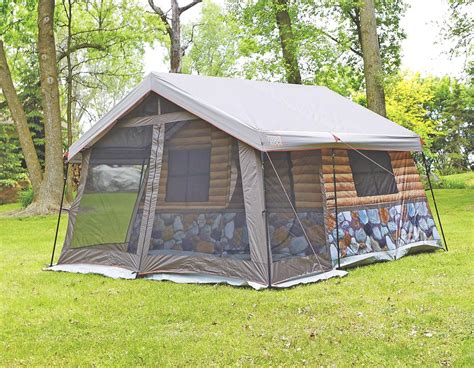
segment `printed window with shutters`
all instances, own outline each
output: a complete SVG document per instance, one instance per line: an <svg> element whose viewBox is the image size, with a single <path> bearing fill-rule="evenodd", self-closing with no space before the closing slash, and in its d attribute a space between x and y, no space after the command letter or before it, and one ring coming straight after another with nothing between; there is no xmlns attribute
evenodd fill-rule
<svg viewBox="0 0 474 368"><path fill-rule="evenodd" d="M210 148L182 150L184 149L170 149L168 159L168 173L166 193L166 202L207 202L209 198L210 172L210 157L211 149Z"/></svg>
<svg viewBox="0 0 474 368"><path fill-rule="evenodd" d="M391 163L390 155L386 152L382 151L360 151L350 150L348 153L354 183L358 197L363 197L396 194L398 191Z"/></svg>

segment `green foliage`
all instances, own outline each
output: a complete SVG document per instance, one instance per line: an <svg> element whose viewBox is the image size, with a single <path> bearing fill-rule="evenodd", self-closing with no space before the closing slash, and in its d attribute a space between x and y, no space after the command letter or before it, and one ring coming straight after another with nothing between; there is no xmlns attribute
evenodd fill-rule
<svg viewBox="0 0 474 368"><path fill-rule="evenodd" d="M4 1L0 2L0 14L1 18L0 27L0 34L5 43L11 43L12 41L19 42L22 46L28 42L36 33L36 18L30 18L32 12L36 11L37 5L37 0L16 0L14 1Z"/></svg>
<svg viewBox="0 0 474 368"><path fill-rule="evenodd" d="M437 134L436 127L436 121L432 119L429 113L429 106L431 106L434 99L433 79L424 80L418 73L413 76L403 75L398 76L386 89L386 96L387 114L388 118L420 135L425 145L429 149L432 143L433 137Z"/></svg>
<svg viewBox="0 0 474 368"><path fill-rule="evenodd" d="M457 56L461 56L465 58L465 72L467 77L472 81L474 81L474 0L448 0L450 7L450 12L448 20L445 24L443 31L444 39L450 46L450 54Z"/></svg>
<svg viewBox="0 0 474 368"><path fill-rule="evenodd" d="M28 125L40 163L44 168L45 150L45 145L43 119L40 94L38 62L35 48L24 52L21 57L21 62L18 61L13 63L12 73L15 78L17 93L25 111ZM0 173L0 178L5 177L16 181L16 174L26 172L24 161L19 142L13 122L10 117L10 113L6 101L2 101L3 95L0 95L0 119L5 121L9 120L12 124L0 126L0 144L5 145L5 152L0 153L0 169L3 162L8 162L9 168L4 168L3 173Z"/></svg>
<svg viewBox="0 0 474 368"><path fill-rule="evenodd" d="M80 130L79 123L94 122L109 109L134 85L143 77L143 56L146 45L151 45L161 37L163 26L156 16L145 13L142 4L137 1L88 0L84 1L72 0L56 1L55 21L61 96L62 106L66 105L66 81L69 77L73 80L72 102L73 106L74 138L78 137ZM37 46L37 0L20 0L18 1L0 1L0 36L4 43L14 83L27 116L28 124L41 165L44 166L44 133L40 91ZM0 144L5 142L5 152L1 152L0 163L1 167L0 180L15 180L16 173L26 171L16 135L10 132L6 135L5 130L0 130ZM4 98L0 95L0 117L9 117L10 113ZM65 63L65 54L70 53L73 63L70 77ZM70 2L72 9L72 20L70 32L67 26L68 8Z"/></svg>
<svg viewBox="0 0 474 368"><path fill-rule="evenodd" d="M443 174L450 174L474 168L474 85L470 83L463 83L457 80L446 77L439 80L435 95L435 98L431 107L430 116L438 120L437 130L442 134L438 134L433 142L432 150L437 153L436 165L441 170Z"/></svg>
<svg viewBox="0 0 474 368"><path fill-rule="evenodd" d="M244 2L236 0L228 0L227 5L228 11L227 18L240 26L234 36L237 43L240 55L236 55L239 65L240 72L239 74L247 79L252 79L285 81L285 70L281 54L281 49L275 17L275 8L272 0L259 0Z"/></svg>
<svg viewBox="0 0 474 368"><path fill-rule="evenodd" d="M464 173L445 176L442 176L438 181L432 181L433 187L443 189L474 189L474 171Z"/></svg>
<svg viewBox="0 0 474 368"><path fill-rule="evenodd" d="M17 182L16 180L10 179L0 179L0 189L3 188L11 188L16 186Z"/></svg>
<svg viewBox="0 0 474 368"><path fill-rule="evenodd" d="M239 45L235 36L238 32L238 25L233 18L226 15L220 6L210 1L206 1L201 10L201 18L194 24L189 24L185 26L183 31L184 39L188 40L190 48L183 58L183 73L194 73L202 75L217 76L231 76L236 74L236 63L239 51ZM245 50L240 49L245 54Z"/></svg>
<svg viewBox="0 0 474 368"><path fill-rule="evenodd" d="M4 42L8 60L13 80L27 116L27 120L41 165L44 165L44 133L40 100L39 77L36 43L37 28L36 19L37 0L19 0L14 2L8 1L0 2L0 37ZM0 129L0 142L4 142L8 134L9 144L16 148L6 147L6 153L20 172L26 172L24 165L19 143L14 130L14 125L7 131ZM10 113L1 93L0 96L0 117L10 117ZM15 180L15 173L8 170L3 174L10 179ZM18 164L23 165L21 169Z"/></svg>
<svg viewBox="0 0 474 368"><path fill-rule="evenodd" d="M101 0L71 1L71 12L66 0L58 1L56 12L56 36L59 59L59 69L63 87L63 105L66 105L66 83L69 76L66 63L68 52L71 56L73 88L73 111L74 135L77 139L81 129L79 122L93 124L114 105L135 85L140 82L143 76L143 59L146 46L154 43L164 37L164 28L158 17L145 11L143 5L137 0ZM71 16L71 31L67 28Z"/></svg>
<svg viewBox="0 0 474 368"><path fill-rule="evenodd" d="M142 280L117 280L100 276L40 271L49 261L57 216L0 219L0 266L2 270L0 328L0 366L42 366L47 362L54 366L109 366L114 367L189 366L193 367L222 366L351 366L362 367L441 366L472 367L473 269L472 248L474 212L474 190L435 190L450 250L409 256L397 261L353 269L345 279L334 279L284 290L269 290L257 292L248 288L208 285L190 285ZM66 230L67 221L61 221L60 245ZM3 205L0 211L16 209L14 205Z"/></svg>
<svg viewBox="0 0 474 368"><path fill-rule="evenodd" d="M474 138L472 132L474 128L474 90L473 86L449 77L422 77L418 74L409 74L405 73L390 79L386 87L386 101L388 118L405 127L414 131L421 136L430 162L444 175L469 170L473 164ZM354 99L364 101L359 96Z"/></svg>
<svg viewBox="0 0 474 368"><path fill-rule="evenodd" d="M294 44L304 82L310 84L324 85L346 96L361 89L363 85L363 66L357 28L352 16L357 20L358 2L350 0L327 0L305 1L289 1L289 7L295 40ZM283 81L285 73L281 53L281 47L275 17L275 0L252 0L245 3L237 0L227 0L228 12L227 18L231 17L235 23L240 25L240 31L234 35L239 45L239 54L235 59L242 70L241 74L247 78ZM406 8L404 0L381 0L376 2L378 30L385 73L390 76L398 70L400 63L400 44L405 35L400 25L400 19Z"/></svg>
<svg viewBox="0 0 474 368"><path fill-rule="evenodd" d="M15 134L14 128L12 124L0 124L0 186L9 187L14 186L18 180L22 179L25 170L22 166L22 155L19 148L18 141Z"/></svg>
<svg viewBox="0 0 474 368"><path fill-rule="evenodd" d="M18 93L27 117L28 126L33 140L38 158L42 167L45 165L45 137L43 119L43 113L41 103L41 98L39 78L39 69L37 56L36 53L31 53L29 62L31 66L18 76L17 79L19 86Z"/></svg>
<svg viewBox="0 0 474 368"><path fill-rule="evenodd" d="M37 27L36 18L37 0L18 0L14 1L0 1L0 36L4 42L13 78L15 83L22 73L33 67L31 66L31 55L35 53L36 47L36 43Z"/></svg>
<svg viewBox="0 0 474 368"><path fill-rule="evenodd" d="M20 192L19 197L19 201L23 209L27 207L33 202L34 196L33 189L30 187L28 187Z"/></svg>
<svg viewBox="0 0 474 368"><path fill-rule="evenodd" d="M315 39L308 50L312 51L309 60L316 60L322 63L314 68L314 83L323 84L344 95L349 95L354 91L360 90L364 85L362 51L359 38L359 9L361 4L361 0L309 0L301 2L305 4L304 13L308 19L306 35L321 34L326 38L326 42L331 41L327 46L329 50L322 54L319 45L322 39ZM406 36L400 22L406 10L405 0L380 0L375 1L377 29L384 72L383 79L396 73L400 67L401 57L401 42ZM332 57L327 56L332 51Z"/></svg>

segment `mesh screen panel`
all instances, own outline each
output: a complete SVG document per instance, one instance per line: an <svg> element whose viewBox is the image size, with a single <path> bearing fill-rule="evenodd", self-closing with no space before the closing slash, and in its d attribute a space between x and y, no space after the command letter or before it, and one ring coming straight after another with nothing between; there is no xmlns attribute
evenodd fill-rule
<svg viewBox="0 0 474 368"><path fill-rule="evenodd" d="M272 280L275 282L308 273L322 271L331 268L330 254L326 241L320 179L321 156L319 151L305 151L303 152L273 152L265 155L264 170L265 195L267 214L268 234L272 252L273 268Z"/></svg>
<svg viewBox="0 0 474 368"><path fill-rule="evenodd" d="M136 247L128 246L133 224L140 220L140 212L139 199L141 195L150 153L150 146L149 127L127 128L116 127L105 137L95 145L91 152L91 157L84 190L77 213L71 245L72 248L77 248L102 245L115 245L118 250L123 251L136 252Z"/></svg>
<svg viewBox="0 0 474 368"><path fill-rule="evenodd" d="M166 126L163 158L158 197L152 234L150 242L149 255L153 256L166 255L175 255L229 257L250 261L250 253L239 160L237 141L225 133L202 121L190 121L192 122L170 124Z"/></svg>

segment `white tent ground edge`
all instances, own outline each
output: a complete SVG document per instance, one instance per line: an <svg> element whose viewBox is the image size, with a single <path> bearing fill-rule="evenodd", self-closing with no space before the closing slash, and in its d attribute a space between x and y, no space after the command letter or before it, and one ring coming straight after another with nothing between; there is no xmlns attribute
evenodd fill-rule
<svg viewBox="0 0 474 368"><path fill-rule="evenodd" d="M142 278L146 280L163 281L169 281L181 284L225 284L233 286L249 286L256 290L262 290L269 287L259 283L221 276L198 274L182 274L160 273L155 274L147 275ZM104 276L115 279L137 279L137 273L121 267L89 264L62 264L44 268L45 271L65 272L83 274L94 274ZM335 277L343 277L347 275L347 271L333 269L327 272L320 273L313 275L299 277L271 286L277 288L285 288L301 284L312 283L329 279Z"/></svg>

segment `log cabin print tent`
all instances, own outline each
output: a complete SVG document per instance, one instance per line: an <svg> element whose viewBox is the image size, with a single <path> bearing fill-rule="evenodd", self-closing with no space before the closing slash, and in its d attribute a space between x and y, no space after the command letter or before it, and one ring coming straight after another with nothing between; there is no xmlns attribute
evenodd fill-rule
<svg viewBox="0 0 474 368"><path fill-rule="evenodd" d="M164 279L179 282L225 282L235 285L249 285L256 288L289 286L346 274L343 268L383 260L393 260L412 252L439 249L442 244L411 154L422 149L418 135L323 87L260 82L236 79L152 73L77 141L70 147L68 160L81 163L81 176L77 196L70 209L66 239L58 262L51 270L104 274L111 277Z"/></svg>

